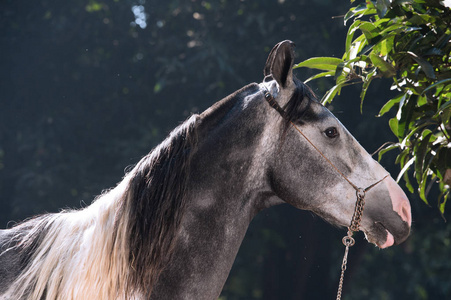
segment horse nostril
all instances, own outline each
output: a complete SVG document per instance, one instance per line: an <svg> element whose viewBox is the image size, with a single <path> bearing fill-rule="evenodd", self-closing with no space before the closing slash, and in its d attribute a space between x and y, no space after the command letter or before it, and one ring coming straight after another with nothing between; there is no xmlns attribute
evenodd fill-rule
<svg viewBox="0 0 451 300"><path fill-rule="evenodd" d="M411 214L411 210L410 203L407 199L407 198L402 197L399 202L396 210L404 222L405 221L409 226L410 228L412 219Z"/></svg>
<svg viewBox="0 0 451 300"><path fill-rule="evenodd" d="M411 220L412 222L411 214L410 203L407 201L405 201L402 206L401 213L401 218L408 223L409 226L411 226Z"/></svg>
<svg viewBox="0 0 451 300"><path fill-rule="evenodd" d="M412 220L411 214L411 210L410 203L407 197L404 192L394 180L390 176L385 182L389 192L393 207L393 210L399 215L401 219L407 223L410 228Z"/></svg>

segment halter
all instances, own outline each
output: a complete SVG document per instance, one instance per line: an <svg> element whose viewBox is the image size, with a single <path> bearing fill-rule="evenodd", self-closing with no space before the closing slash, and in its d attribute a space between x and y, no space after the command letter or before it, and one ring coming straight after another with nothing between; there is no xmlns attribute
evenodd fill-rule
<svg viewBox="0 0 451 300"><path fill-rule="evenodd" d="M355 244L355 241L353 237L354 232L359 231L360 224L363 214L365 202L365 193L388 177L388 174L379 180L365 188L360 188L349 180L320 150L299 128L295 123L289 120L285 111L278 103L266 87L262 84L264 91L264 96L269 105L277 111L282 117L290 122L294 129L302 135L305 139L337 172L343 178L353 187L356 192L356 202L354 211L350 225L348 228L347 235L343 237L342 242L345 247L345 251L342 263L339 283L336 300L341 300L342 289L343 289L344 274L347 267L347 260L349 248Z"/></svg>

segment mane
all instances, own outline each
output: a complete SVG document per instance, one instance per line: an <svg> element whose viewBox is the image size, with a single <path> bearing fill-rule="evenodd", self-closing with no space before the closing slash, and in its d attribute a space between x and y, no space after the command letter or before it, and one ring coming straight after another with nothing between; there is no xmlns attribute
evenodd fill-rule
<svg viewBox="0 0 451 300"><path fill-rule="evenodd" d="M149 296L162 270L171 257L185 207L185 196L192 155L197 145L196 127L199 116L195 115L171 132L168 138L142 159L138 163L115 188L101 195L89 206L81 210L69 210L41 216L19 225L11 229L17 233L11 241L11 247L5 251L18 251L20 256L21 273L3 296L7 299L141 299L142 295Z"/></svg>
<svg viewBox="0 0 451 300"><path fill-rule="evenodd" d="M175 242L185 208L185 194L193 151L197 144L197 136L194 129L197 116L193 116L191 120L172 133L169 138L156 149L140 161L134 169L126 193L126 200L121 208L121 214L125 215L124 219L128 219L124 234L128 235L125 246L129 248L128 253L128 259L131 269L127 290L132 293L135 289L147 295L150 295L154 284L172 255ZM120 228L122 221L120 217L115 224L115 228Z"/></svg>
<svg viewBox="0 0 451 300"><path fill-rule="evenodd" d="M310 87L299 80L293 77L295 87L294 91L291 97L283 109L284 109L286 116L286 126L289 126L291 122L301 123L317 120L316 115L310 110L310 106L312 102L318 102L316 96Z"/></svg>

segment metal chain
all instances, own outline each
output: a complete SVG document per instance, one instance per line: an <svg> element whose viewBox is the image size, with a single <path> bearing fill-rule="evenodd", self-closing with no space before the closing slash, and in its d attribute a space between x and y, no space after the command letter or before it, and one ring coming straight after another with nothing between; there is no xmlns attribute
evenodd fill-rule
<svg viewBox="0 0 451 300"><path fill-rule="evenodd" d="M345 247L345 251L342 263L341 269L341 273L338 288L336 300L341 300L342 290L343 290L344 274L347 267L347 261L349 250L355 243L353 236L353 234L359 230L361 220L363 215L363 211L365 202L365 189L359 188L356 192L357 199L353 215L350 226L348 227L347 236L343 237L342 242Z"/></svg>
<svg viewBox="0 0 451 300"><path fill-rule="evenodd" d="M361 188L360 188L356 191L356 195L357 199L353 216L351 221L350 230L353 232L357 232L359 229L361 220L363 215L363 211L365 203L365 190Z"/></svg>
<svg viewBox="0 0 451 300"><path fill-rule="evenodd" d="M342 241L345 246L346 246L344 255L341 268L341 272L336 300L341 300L344 278L344 274L347 267L347 260L349 249L349 248L355 244L355 241L353 237L352 238L353 232L348 228L347 236L343 237Z"/></svg>

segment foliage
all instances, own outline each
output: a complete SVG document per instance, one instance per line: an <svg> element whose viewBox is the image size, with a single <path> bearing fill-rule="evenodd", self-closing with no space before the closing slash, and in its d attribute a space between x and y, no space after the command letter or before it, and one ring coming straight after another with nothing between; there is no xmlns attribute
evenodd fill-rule
<svg viewBox="0 0 451 300"><path fill-rule="evenodd" d="M364 2L350 9L344 17L345 24L351 21L346 37L344 54L341 59L332 57L318 57L309 59L297 64L295 68L304 67L319 69L323 72L313 76L308 80L333 76L335 84L322 99L323 103L330 103L343 87L361 83L361 109L369 86L375 78L392 78L392 88L399 92L396 96L386 102L380 110L379 117L390 111L396 111L396 116L389 120L389 126L399 142L390 144L379 152L379 158L388 151L394 149L400 149L396 162L400 164L401 170L398 179L403 178L408 189L414 193L414 187L409 176L412 172L415 179L418 196L429 205L428 195L434 182L438 182L440 193L437 204L440 212L444 213L446 203L450 193L451 177L451 125L450 121L451 111L451 11L438 0L379 0Z"/></svg>

